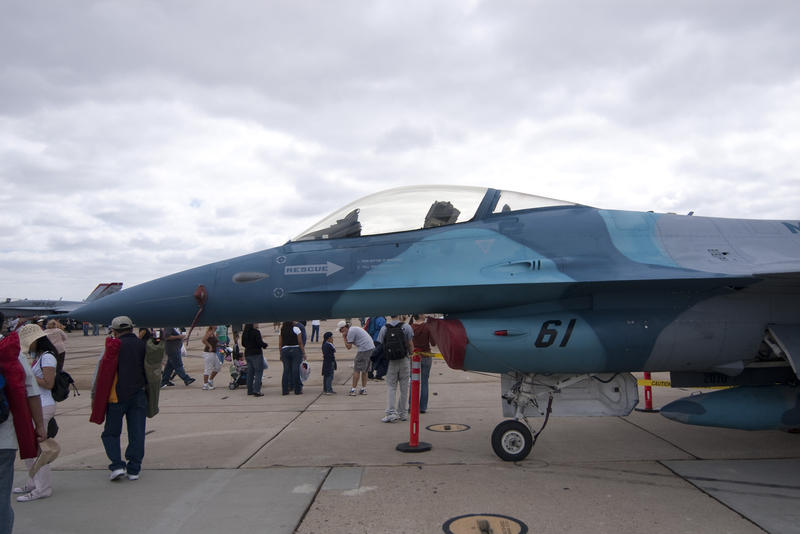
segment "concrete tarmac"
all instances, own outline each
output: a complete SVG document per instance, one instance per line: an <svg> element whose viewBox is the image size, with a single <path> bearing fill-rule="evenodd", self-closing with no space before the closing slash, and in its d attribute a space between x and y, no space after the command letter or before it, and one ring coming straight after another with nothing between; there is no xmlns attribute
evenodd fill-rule
<svg viewBox="0 0 800 534"><path fill-rule="evenodd" d="M383 424L387 388L381 381L369 381L366 396L348 396L354 351L347 351L336 333L338 368L334 396L322 396L320 344L308 344L312 373L302 395L281 396L277 338L270 323L260 328L270 346L267 353L270 366L264 375L264 398L247 397L244 386L230 391L227 363L215 382L218 389L203 392L200 332L194 332L185 363L188 373L199 380L187 388L182 384L161 390L160 414L147 421L146 455L140 480L110 482L100 435L102 427L89 422L91 378L104 338L70 333L66 368L76 380L82 394L58 404L60 456L53 464L53 496L43 500L13 504L16 514L15 533L212 533L232 531L278 533L392 533L479 532L492 522L494 532L560 533L565 532L670 532L783 533L800 532L800 435L777 432L753 432L686 426L651 413L635 412L624 418L552 418L529 457L521 463L504 463L491 451L490 437L494 426L502 420L499 376L450 370L441 359L433 363L429 412L422 415L420 440L433 444L430 452L408 454L394 448L409 439L408 423ZM653 395L656 408L691 391L656 388ZM26 478L22 462L16 462L15 483L20 486ZM322 330L335 331L335 321L325 321Z"/></svg>

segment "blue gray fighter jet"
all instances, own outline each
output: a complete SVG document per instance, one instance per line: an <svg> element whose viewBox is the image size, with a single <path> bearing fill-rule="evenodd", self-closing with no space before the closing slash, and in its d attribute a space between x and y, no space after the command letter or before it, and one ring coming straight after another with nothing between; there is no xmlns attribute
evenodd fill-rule
<svg viewBox="0 0 800 534"><path fill-rule="evenodd" d="M108 323L114 315L127 314L139 325L240 323L274 321L295 317L346 317L426 311L443 313L445 318L434 322L435 338L450 368L501 373L504 420L492 434L493 449L504 460L523 460L551 415L627 415L639 401L634 371L670 371L673 386L737 386L673 402L662 409L663 415L685 423L747 429L786 429L800 427L800 389L797 384L800 359L800 221L741 220L598 209L584 205L489 188L432 186L401 188L370 195L334 213L282 246L189 270L145 283L86 305L71 315L79 319ZM545 417L537 433L530 426L531 417Z"/></svg>
<svg viewBox="0 0 800 534"><path fill-rule="evenodd" d="M47 316L63 314L73 311L84 304L118 292L122 287L123 283L102 283L97 285L84 301L46 300L30 300L26 299L14 300L9 299L4 302L0 303L0 311L7 316L18 315L25 317Z"/></svg>

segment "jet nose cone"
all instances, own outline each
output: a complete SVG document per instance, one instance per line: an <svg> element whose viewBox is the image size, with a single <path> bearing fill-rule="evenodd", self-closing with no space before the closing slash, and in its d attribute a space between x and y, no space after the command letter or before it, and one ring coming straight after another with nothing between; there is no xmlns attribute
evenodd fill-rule
<svg viewBox="0 0 800 534"><path fill-rule="evenodd" d="M69 316L75 319L103 324L110 324L113 318L122 315L130 317L135 325L145 327L165 326L174 324L189 325L198 309L193 293L196 286L175 288L150 282L120 292L86 304L73 311Z"/></svg>

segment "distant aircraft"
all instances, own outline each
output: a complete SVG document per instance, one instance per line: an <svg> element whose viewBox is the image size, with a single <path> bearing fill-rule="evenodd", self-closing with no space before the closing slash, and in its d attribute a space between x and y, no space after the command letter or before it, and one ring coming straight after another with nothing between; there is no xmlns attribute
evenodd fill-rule
<svg viewBox="0 0 800 534"><path fill-rule="evenodd" d="M64 314L72 311L85 304L120 291L122 287L123 283L101 283L90 293L84 301L44 300L30 300L26 299L10 301L0 303L0 311L8 318L17 315L28 317Z"/></svg>
<svg viewBox="0 0 800 534"><path fill-rule="evenodd" d="M434 322L435 338L450 368L501 373L504 420L492 433L493 449L502 459L515 461L525 458L550 415L628 415L639 400L634 371L669 371L674 386L739 386L673 402L661 410L663 415L686 423L746 429L800 428L800 389L797 385L800 359L800 221L744 220L609 210L491 188L432 186L401 188L370 195L334 213L282 246L189 270L136 286L76 310L72 316L108 324L113 316L126 313L139 325L266 322L305 317L348 317L417 312L444 312L445 318ZM546 417L536 433L528 417Z"/></svg>

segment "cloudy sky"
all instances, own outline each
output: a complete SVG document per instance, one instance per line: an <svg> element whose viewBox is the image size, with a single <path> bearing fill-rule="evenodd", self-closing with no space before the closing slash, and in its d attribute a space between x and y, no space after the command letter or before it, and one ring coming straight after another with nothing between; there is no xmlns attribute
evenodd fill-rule
<svg viewBox="0 0 800 534"><path fill-rule="evenodd" d="M793 1L418 1L145 1L55 1L5 0L0 21L0 297L83 299L98 282L120 281L129 286L187 268L281 244L333 210L371 192L402 185L436 183L492 186L614 209L650 210L714 216L799 219L800 199L800 3Z"/></svg>

